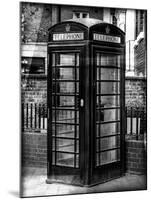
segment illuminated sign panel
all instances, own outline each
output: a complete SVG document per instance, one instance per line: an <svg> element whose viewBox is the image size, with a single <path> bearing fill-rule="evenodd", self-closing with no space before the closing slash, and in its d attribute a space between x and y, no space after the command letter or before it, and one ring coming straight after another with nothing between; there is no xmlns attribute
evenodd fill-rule
<svg viewBox="0 0 151 200"><path fill-rule="evenodd" d="M80 32L82 33L61 33L53 34L53 41L58 41L73 40L83 40L84 38L84 33Z"/></svg>
<svg viewBox="0 0 151 200"><path fill-rule="evenodd" d="M102 41L116 43L121 43L121 38L120 37L107 35L99 34L94 33L93 36L93 40Z"/></svg>

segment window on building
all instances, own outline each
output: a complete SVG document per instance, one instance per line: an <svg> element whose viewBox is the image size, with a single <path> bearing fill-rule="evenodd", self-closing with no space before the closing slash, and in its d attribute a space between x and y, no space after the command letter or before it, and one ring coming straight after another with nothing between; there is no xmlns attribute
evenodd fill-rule
<svg viewBox="0 0 151 200"><path fill-rule="evenodd" d="M76 18L80 18L80 13L74 13L74 17Z"/></svg>
<svg viewBox="0 0 151 200"><path fill-rule="evenodd" d="M44 74L45 72L45 60L44 58L34 57L22 57L21 60L21 70L22 74Z"/></svg>
<svg viewBox="0 0 151 200"><path fill-rule="evenodd" d="M87 12L73 12L73 18L89 18L89 13Z"/></svg>
<svg viewBox="0 0 151 200"><path fill-rule="evenodd" d="M144 11L142 10L136 10L136 38L138 36L140 32L144 31Z"/></svg>
<svg viewBox="0 0 151 200"><path fill-rule="evenodd" d="M140 11L140 32L143 31L144 31L144 11Z"/></svg>
<svg viewBox="0 0 151 200"><path fill-rule="evenodd" d="M116 11L113 7L110 11L111 17L111 23L116 26L117 26L117 22Z"/></svg>
<svg viewBox="0 0 151 200"><path fill-rule="evenodd" d="M82 13L82 17L84 18L88 18L88 13Z"/></svg>
<svg viewBox="0 0 151 200"><path fill-rule="evenodd" d="M113 14L112 19L112 24L117 26L117 19Z"/></svg>

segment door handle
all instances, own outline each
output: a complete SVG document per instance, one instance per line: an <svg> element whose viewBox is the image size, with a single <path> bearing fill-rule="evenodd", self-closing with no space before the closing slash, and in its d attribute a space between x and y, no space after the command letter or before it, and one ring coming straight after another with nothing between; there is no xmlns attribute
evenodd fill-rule
<svg viewBox="0 0 151 200"><path fill-rule="evenodd" d="M84 107L84 99L80 99L80 107Z"/></svg>

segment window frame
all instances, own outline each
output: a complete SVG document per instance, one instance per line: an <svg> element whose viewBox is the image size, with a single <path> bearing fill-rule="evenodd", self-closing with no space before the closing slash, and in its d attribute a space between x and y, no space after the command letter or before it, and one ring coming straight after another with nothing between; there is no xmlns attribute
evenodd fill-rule
<svg viewBox="0 0 151 200"><path fill-rule="evenodd" d="M21 75L25 76L29 75L27 76L37 76L46 75L46 71L45 64L46 62L45 57L34 57L26 56L22 56L21 59ZM27 69L29 67L30 69L30 67L32 68L32 60L33 60L36 59L40 59L43 63L39 66L38 66L39 62L37 65L36 63L36 67L40 67L41 70L42 68L43 72L37 73L38 72L31 73L30 70L26 72L23 72L24 67L23 66L23 65L27 65ZM26 60L29 60L26 62L29 62L30 60L31 64L25 63L22 62ZM34 67L35 65L35 64L33 64ZM27 70L26 68L25 70Z"/></svg>
<svg viewBox="0 0 151 200"><path fill-rule="evenodd" d="M89 12L81 11L74 11L73 14L73 18L75 19L79 19L84 18L82 19L86 18L89 18ZM79 14L79 17L78 17L75 15ZM86 17L83 17L83 15L86 15Z"/></svg>

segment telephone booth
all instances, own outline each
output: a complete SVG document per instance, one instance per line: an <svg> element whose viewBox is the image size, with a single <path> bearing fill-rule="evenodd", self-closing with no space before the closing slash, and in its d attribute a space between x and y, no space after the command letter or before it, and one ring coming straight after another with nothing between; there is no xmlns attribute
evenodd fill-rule
<svg viewBox="0 0 151 200"><path fill-rule="evenodd" d="M125 71L125 36L124 32L115 26L96 19L86 18L84 19L68 20L55 25L49 29L48 54L48 140L47 148L48 152L47 183L59 182L64 183L83 186L89 186L107 181L122 176L124 172L124 125L125 121L124 108L124 87L125 81L124 77Z"/></svg>

